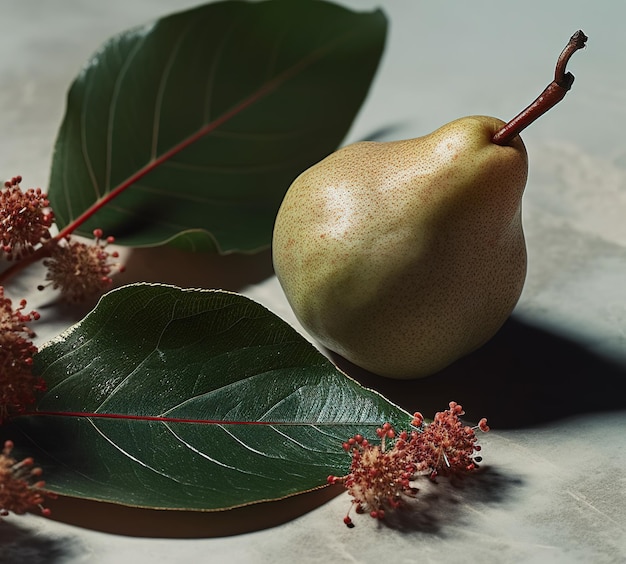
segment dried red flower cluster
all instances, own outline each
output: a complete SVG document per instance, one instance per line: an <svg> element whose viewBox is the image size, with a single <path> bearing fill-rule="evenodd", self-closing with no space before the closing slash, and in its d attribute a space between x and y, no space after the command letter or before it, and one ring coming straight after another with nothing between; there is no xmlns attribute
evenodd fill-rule
<svg viewBox="0 0 626 564"><path fill-rule="evenodd" d="M47 196L40 188L23 191L20 185L22 176L15 176L0 186L0 258L23 261L10 267L6 273L15 271L41 257L46 256L44 264L48 269L46 285L61 290L62 297L69 302L79 302L98 293L104 292L112 283L110 275L114 269L120 271L124 268L111 259L118 258L118 252L108 252L105 247L114 242L112 237L104 238L101 230L94 230L95 243L91 245L74 241L68 236L61 241L51 238L50 229L55 220ZM0 424L11 416L24 412L35 400L35 393L45 390L45 382L32 374L33 355L38 351L32 340L34 333L26 324L40 317L35 311L25 312L26 300L22 300L16 310L0 285ZM0 517L12 512L20 514L38 506L45 516L50 512L42 507L44 497L51 497L43 491L44 482L39 479L42 470L34 466L33 458L26 458L18 462L11 455L14 443L6 441L0 453Z"/></svg>
<svg viewBox="0 0 626 564"><path fill-rule="evenodd" d="M114 242L114 237L103 238L103 231L97 228L93 233L95 240L93 244L87 244L72 240L69 236L61 243L54 247L50 258L43 261L48 270L45 278L50 284L38 286L40 290L50 285L55 289L60 289L62 297L65 301L72 303L79 303L88 298L106 291L112 283L111 275L114 270L120 272L125 269L117 262L110 261L119 257L118 252L107 252L106 247Z"/></svg>
<svg viewBox="0 0 626 564"><path fill-rule="evenodd" d="M0 192L0 248L8 260L19 259L33 252L35 246L50 238L49 229L54 221L54 215L49 208L50 204L46 194L40 188L23 191L20 186L21 176L16 176L5 182L4 187Z"/></svg>
<svg viewBox="0 0 626 564"><path fill-rule="evenodd" d="M489 429L486 419L482 418L476 427L470 427L463 424L459 417L464 414L461 404L450 402L448 410L436 414L432 423L426 425L421 413L415 413L412 425L417 428L409 432L403 431L398 434L388 422L376 431L381 444L372 444L360 435L356 435L343 444L343 448L351 453L352 461L349 473L344 477L328 476L328 482L332 484L343 484L348 490L353 499L352 505L358 513L368 512L373 518L384 519L385 511L400 508L407 499L415 496L417 491L412 482L422 474L434 479L439 475L470 472L478 467L479 458L475 455L480 450L475 433L476 428L486 433ZM353 526L349 510L343 521L349 526Z"/></svg>
<svg viewBox="0 0 626 564"><path fill-rule="evenodd" d="M46 497L53 497L52 495L43 491L46 482L39 479L42 473L41 469L34 466L33 458L26 458L20 461L15 460L11 455L14 444L10 441L6 441L0 455L0 516L5 516L12 512L16 514L22 514L34 508L39 508L42 514L46 516L50 515L50 510L42 506Z"/></svg>
<svg viewBox="0 0 626 564"><path fill-rule="evenodd" d="M14 310L12 302L4 293L4 288L0 287L0 423L12 412L20 412L34 402L36 392L45 389L45 385L42 379L34 377L31 370L34 354L38 351L30 339L35 335L26 323L39 319L39 314L34 311L25 314L26 301L22 300L18 308Z"/></svg>
<svg viewBox="0 0 626 564"><path fill-rule="evenodd" d="M48 268L46 279L50 283L39 287L51 286L61 290L62 298L69 302L76 303L106 291L112 283L111 275L115 269L122 272L123 268L111 258L118 258L118 253L105 250L108 245L114 242L113 237L103 238L102 230L98 229L94 230L95 243L91 245L75 241L68 235L60 241L51 238L50 229L54 222L54 214L47 196L40 188L23 190L20 185L23 177L15 176L4 183L4 187L0 191L0 255L9 260L21 259L38 251L40 255L49 257L43 262Z"/></svg>

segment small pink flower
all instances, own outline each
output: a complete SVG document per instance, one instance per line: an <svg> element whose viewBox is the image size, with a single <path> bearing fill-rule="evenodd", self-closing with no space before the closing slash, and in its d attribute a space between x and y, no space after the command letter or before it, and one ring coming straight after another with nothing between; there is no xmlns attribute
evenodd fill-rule
<svg viewBox="0 0 626 564"><path fill-rule="evenodd" d="M418 468L423 471L429 472L432 478L439 474L447 474L464 470L468 471L476 468L474 453L480 450L475 433L475 428L463 425L459 417L464 414L463 407L455 402L450 402L448 410L436 413L433 421L425 427L416 446L416 456L419 460ZM488 429L484 417L481 421L482 429Z"/></svg>
<svg viewBox="0 0 626 564"><path fill-rule="evenodd" d="M461 406L455 402L450 402L448 410L436 414L432 423L425 425L423 416L416 411L411 422L417 429L397 433L390 424L386 423L376 431L381 443L373 445L360 435L356 435L343 444L343 448L351 453L352 459L349 473L343 477L329 476L328 483L344 485L354 500L351 505L358 513L369 512L373 518L384 519L386 511L401 508L409 498L415 497L418 491L412 483L419 475L426 475L433 479L439 474L446 474L470 472L478 468L479 457L474 456L481 448L476 443L475 429L489 431L486 419L481 419L477 427L464 426L458 417L464 414ZM348 511L343 523L352 528L353 523Z"/></svg>
<svg viewBox="0 0 626 564"><path fill-rule="evenodd" d="M23 191L20 186L21 177L17 176L5 182L4 188L0 190L0 249L9 260L18 259L33 252L35 246L50 238L49 229L54 221L54 214L49 208L50 204L45 193L40 188Z"/></svg>
<svg viewBox="0 0 626 564"><path fill-rule="evenodd" d="M11 512L20 515L34 508L39 508L42 514L47 517L51 511L43 506L46 497L54 497L53 495L43 491L46 483L40 479L43 470L34 466L33 458L26 458L18 462L11 455L14 444L10 441L6 441L0 455L0 516L6 516Z"/></svg>
<svg viewBox="0 0 626 564"><path fill-rule="evenodd" d="M54 247L50 258L44 260L44 264L48 269L46 279L50 284L39 286L40 291L50 285L55 289L60 289L63 299L71 303L79 303L93 296L101 294L111 286L112 282L111 275L115 269L120 272L124 270L123 266L110 260L119 258L118 252L107 252L106 247L115 241L113 237L103 238L102 230L97 229L93 232L95 239L94 244L87 244L73 240L68 236L65 240Z"/></svg>
<svg viewBox="0 0 626 564"><path fill-rule="evenodd" d="M403 497L414 495L415 491L410 485L410 481L415 473L415 466L407 455L406 449L409 437L405 431L400 434L389 449L387 442L396 438L395 430L388 422L376 431L381 440L380 444L372 445L360 435L356 435L343 444L344 449L352 453L352 462L349 474L343 477L329 476L327 481L332 484L343 484L353 498L353 505L358 513L368 512L373 518L384 519L385 510L398 508L403 502ZM353 526L348 512L344 521L349 526Z"/></svg>
<svg viewBox="0 0 626 564"><path fill-rule="evenodd" d="M35 401L35 393L45 389L45 384L42 379L34 377L31 370L34 354L38 351L30 339L34 336L34 332L25 324L39 318L39 314L33 311L25 314L26 301L22 300L19 307L14 310L10 299L4 295L4 288L0 287L0 423L12 412L20 412Z"/></svg>

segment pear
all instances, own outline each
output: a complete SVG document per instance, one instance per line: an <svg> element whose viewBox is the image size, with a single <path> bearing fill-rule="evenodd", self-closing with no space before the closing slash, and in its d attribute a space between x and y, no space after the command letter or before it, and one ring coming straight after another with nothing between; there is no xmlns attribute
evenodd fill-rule
<svg viewBox="0 0 626 564"><path fill-rule="evenodd" d="M414 378L433 374L485 343L498 331L515 306L523 289L527 260L520 208L528 173L527 153L519 133L564 98L575 80L565 67L573 54L586 46L587 37L580 29L572 35L556 61L554 79L533 102L507 123L492 117L472 116L456 120L421 138L384 143L364 142L344 147L301 174L288 189L277 215L273 236L273 259L275 272L300 323L320 344L367 370L387 377Z"/></svg>
<svg viewBox="0 0 626 564"><path fill-rule="evenodd" d="M528 172L527 152L519 135L503 146L493 143L492 136L506 124L493 117L471 116L454 121L425 136L408 140L388 142L359 142L340 149L301 174L289 188L277 215L273 236L273 262L278 279L299 322L321 345L368 371L392 378L415 378L433 374L488 341L510 315L522 291L526 270L526 249L521 218L521 203Z"/></svg>

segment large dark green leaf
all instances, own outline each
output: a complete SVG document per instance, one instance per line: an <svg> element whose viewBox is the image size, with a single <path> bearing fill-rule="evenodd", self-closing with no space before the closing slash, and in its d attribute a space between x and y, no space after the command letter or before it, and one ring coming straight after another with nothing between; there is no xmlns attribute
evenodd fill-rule
<svg viewBox="0 0 626 564"><path fill-rule="evenodd" d="M302 171L336 148L344 137L365 96L382 52L387 22L382 12L358 13L318 0L272 0L264 2L223 1L180 13L114 37L92 57L76 79L69 92L66 113L56 143L48 194L61 229L109 194L130 184L112 203L99 210L77 232L88 236L96 226L116 237L118 243L137 246L155 245L170 241L185 248L250 251L269 246L276 211L289 184Z"/></svg>
<svg viewBox="0 0 626 564"><path fill-rule="evenodd" d="M375 428L387 420L401 428L408 428L411 417L376 393L365 389L335 369L333 365L288 325L260 305L240 295L214 290L183 290L170 286L141 284L123 287L104 296L93 313L35 355L35 370L49 384L34 413L17 417L11 424L0 427L0 433L14 440L17 446L43 466L48 487L56 493L144 507L200 509L221 509L288 496L322 486L329 474L344 474L351 463L341 443L357 432L375 440Z"/></svg>

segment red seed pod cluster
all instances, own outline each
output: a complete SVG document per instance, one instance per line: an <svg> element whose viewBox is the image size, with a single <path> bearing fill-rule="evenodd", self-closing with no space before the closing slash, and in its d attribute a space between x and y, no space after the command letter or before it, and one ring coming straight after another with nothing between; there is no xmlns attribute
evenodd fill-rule
<svg viewBox="0 0 626 564"><path fill-rule="evenodd" d="M461 405L451 401L448 410L437 413L430 424L425 424L421 413L415 413L412 423L417 429L398 432L388 422L375 431L381 442L373 445L359 433L343 443L343 448L351 454L352 460L349 473L342 477L328 476L328 484L343 484L353 498L351 506L358 513L369 513L373 518L384 519L386 511L401 508L407 499L415 496L418 491L413 481L422 474L434 479L438 475L470 472L478 468L479 457L475 454L480 451L475 432L476 428L486 432L489 428L484 417L476 427L465 426L459 418L464 413ZM349 511L343 521L348 527L354 526Z"/></svg>
<svg viewBox="0 0 626 564"><path fill-rule="evenodd" d="M119 258L118 251L110 252L106 250L107 246L115 242L113 237L104 238L102 230L96 229L93 233L95 241L91 244L76 241L69 237L54 247L50 257L43 262L47 269L46 279L48 284L39 286L40 291L49 285L56 289L60 289L62 298L66 301L72 303L79 303L89 298L102 293L108 289L112 283L111 275L116 271L120 272L125 269L115 259Z"/></svg>
<svg viewBox="0 0 626 564"><path fill-rule="evenodd" d="M9 260L19 259L33 252L35 247L50 238L49 229L54 221L54 213L49 209L50 204L46 194L39 188L33 188L23 191L20 186L21 176L16 176L5 182L4 186L0 191L0 251Z"/></svg>
<svg viewBox="0 0 626 564"><path fill-rule="evenodd" d="M33 458L28 458L18 461L11 456L14 444L10 441L6 441L3 448L0 452L0 516L5 516L12 512L16 514L22 514L37 507L45 517L50 514L50 510L42 506L46 498L54 496L43 491L46 483L40 479L43 470L35 466Z"/></svg>
<svg viewBox="0 0 626 564"><path fill-rule="evenodd" d="M45 385L42 379L34 377L31 369L33 361L33 357L37 350L30 339L34 337L34 333L26 324L39 318L39 314L34 311L25 313L26 301L22 300L18 308L13 310L12 300L4 295L4 288L0 286L0 423L11 413L20 412L35 401L35 392L45 389Z"/></svg>

